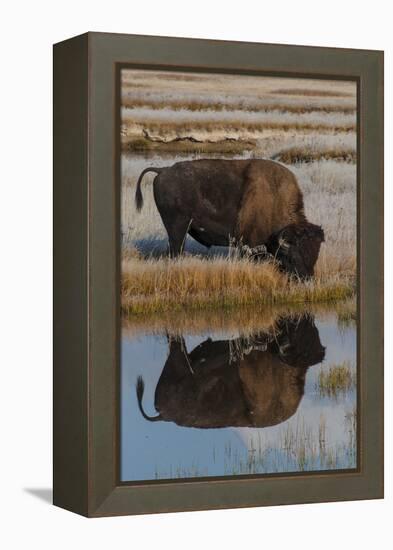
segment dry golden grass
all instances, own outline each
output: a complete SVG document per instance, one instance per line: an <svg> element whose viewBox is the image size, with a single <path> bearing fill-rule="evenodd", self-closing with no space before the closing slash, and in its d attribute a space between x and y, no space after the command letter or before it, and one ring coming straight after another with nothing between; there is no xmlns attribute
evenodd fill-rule
<svg viewBox="0 0 393 550"><path fill-rule="evenodd" d="M348 247L341 251L335 247L335 243L331 243L327 242L322 247L320 253L315 269L316 278L320 280L326 280L331 277L336 275L339 278L344 278L355 279L356 275L356 257L355 252Z"/></svg>
<svg viewBox="0 0 393 550"><path fill-rule="evenodd" d="M212 154L217 153L224 155L232 154L234 155L255 149L257 143L256 140L246 139L248 140L225 139L216 142L202 141L198 141L193 138L175 138L169 141L152 140L145 137L127 136L122 136L121 145L123 151L128 153L150 151L177 153Z"/></svg>
<svg viewBox="0 0 393 550"><path fill-rule="evenodd" d="M351 132L356 130L356 124L351 120L341 120L324 122L319 120L313 121L292 121L267 119L264 121L244 121L246 120L220 121L190 120L190 122L173 120L173 122L154 120L143 123L135 122L130 115L130 118L123 118L121 123L127 126L133 125L135 129L132 130L132 134L136 135L139 128L139 135L143 135L143 132L151 137L155 135L162 136L173 134L179 136L187 134L192 135L200 131L207 133L222 132L230 135L231 133L240 131L254 133L261 133L268 130L283 131L316 131L320 132L328 130L331 132Z"/></svg>
<svg viewBox="0 0 393 550"><path fill-rule="evenodd" d="M237 259L217 257L213 260L204 258L184 256L175 260L164 258L142 260L137 258L124 259L122 266L121 298L123 314L151 313L187 308L197 309L284 303L288 304L321 302L342 300L352 296L355 290L353 279L349 276L337 274L325 276L317 276L312 280L303 283L289 278L278 271L273 262L258 263L245 259Z"/></svg>
<svg viewBox="0 0 393 550"><path fill-rule="evenodd" d="M182 96L192 97L197 94L204 98L218 96L224 100L229 96L235 95L248 98L285 95L308 98L356 98L356 83L352 81L325 80L296 78L237 75L211 74L207 73L187 73L164 71L139 70L131 69L122 71L121 84L123 90L143 87L146 94L162 94L169 93L171 97Z"/></svg>
<svg viewBox="0 0 393 550"><path fill-rule="evenodd" d="M303 88L284 88L280 89L272 90L271 93L287 95L315 96L326 97L351 97L353 94L349 92L344 92L336 90L317 89Z"/></svg>
<svg viewBox="0 0 393 550"><path fill-rule="evenodd" d="M356 163L356 151L353 149L338 148L334 149L330 148L315 150L304 147L293 147L282 151L273 157L274 159L287 164L291 164L304 162L306 163L324 160L331 160Z"/></svg>

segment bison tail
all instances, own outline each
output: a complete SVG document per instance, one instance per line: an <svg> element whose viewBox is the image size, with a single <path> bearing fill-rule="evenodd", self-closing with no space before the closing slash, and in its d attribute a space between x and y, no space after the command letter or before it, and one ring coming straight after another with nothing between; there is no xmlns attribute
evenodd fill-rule
<svg viewBox="0 0 393 550"><path fill-rule="evenodd" d="M137 399L138 403L138 407L142 415L146 420L151 421L157 421L162 419L161 415L155 416L157 417L152 417L146 414L143 408L142 403L143 396L144 392L144 382L142 376L138 376L137 380L136 389Z"/></svg>
<svg viewBox="0 0 393 550"><path fill-rule="evenodd" d="M138 179L136 189L135 200L136 208L138 212L142 209L143 205L143 196L141 190L141 183L144 176L147 172L154 172L158 175L161 171L161 169L159 168L147 167L149 168L144 169L140 175Z"/></svg>

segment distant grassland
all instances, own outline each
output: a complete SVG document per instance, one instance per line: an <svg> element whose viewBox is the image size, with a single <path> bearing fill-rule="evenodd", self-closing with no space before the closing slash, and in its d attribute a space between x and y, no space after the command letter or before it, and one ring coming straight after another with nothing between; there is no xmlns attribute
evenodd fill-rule
<svg viewBox="0 0 393 550"><path fill-rule="evenodd" d="M313 110L309 112L290 112L284 108L278 111L269 109L257 111L239 110L217 110L208 109L191 111L187 108L176 110L166 107L154 110L150 106L130 109L122 108L122 118L127 124L138 123L145 125L153 124L158 125L179 125L184 124L187 129L192 130L207 123L210 131L225 126L232 129L253 129L255 125L259 130L263 129L265 124L277 127L293 124L312 127L318 126L343 128L352 127L356 121L355 112L346 114L341 111L333 112L325 110L321 112Z"/></svg>
<svg viewBox="0 0 393 550"><path fill-rule="evenodd" d="M302 147L293 147L282 151L272 158L285 164L292 164L304 162L307 163L323 160L332 160L355 163L357 157L355 149L335 148L322 148L319 150L312 150Z"/></svg>
<svg viewBox="0 0 393 550"><path fill-rule="evenodd" d="M215 112L240 110L252 113L276 111L301 114L314 112L333 113L354 114L356 109L354 104L332 103L310 103L306 104L298 102L259 101L233 99L226 102L215 102L197 99L186 101L178 99L169 98L163 101L159 98L151 97L144 98L125 95L122 100L122 106L128 109L148 108L154 111L169 108L176 111L187 109L192 112L205 110Z"/></svg>
<svg viewBox="0 0 393 550"><path fill-rule="evenodd" d="M344 133L353 132L356 127L356 91L353 83L325 81L248 77L234 77L226 75L151 73L140 71L124 72L122 82L122 145L125 150L138 150L141 144L140 139L151 140L156 144L162 142L164 150L169 150L168 144L173 143L175 150L179 149L178 140L191 140L217 142L225 142L227 137L242 142L260 138L272 131L307 133L316 132Z"/></svg>
<svg viewBox="0 0 393 550"><path fill-rule="evenodd" d="M123 114L121 132L123 149L133 150L133 142L144 138L154 142L161 142L165 144L187 139L201 142L205 141L213 143L230 139L238 141L239 143L262 138L269 132L302 132L307 134L313 133L347 133L354 132L356 128L356 121L354 115L339 113L312 113L266 112L253 113L241 111L200 111L196 112L161 110L146 112L146 109L134 110L125 109Z"/></svg>
<svg viewBox="0 0 393 550"><path fill-rule="evenodd" d="M285 88L276 90L272 92L277 94L294 95L309 96L332 97L350 97L354 95L349 92L345 92L337 90L313 90L309 88Z"/></svg>
<svg viewBox="0 0 393 550"><path fill-rule="evenodd" d="M336 81L271 77L240 76L204 73L187 73L162 71L124 70L121 78L122 94L131 94L138 90L148 97L161 96L166 100L167 96L187 98L199 96L214 101L218 96L222 102L229 97L234 97L255 100L285 96L294 97L298 96L305 97L309 100L328 98L333 100L339 97L343 102L356 100L354 91L355 87L354 83L349 81Z"/></svg>
<svg viewBox="0 0 393 550"><path fill-rule="evenodd" d="M122 74L121 140L124 150L131 153L122 155L122 186L121 219L123 259L122 266L122 310L124 315L167 313L189 309L193 311L224 308L235 310L236 306L334 302L356 296L356 173L357 151L356 128L356 85L352 82L276 78L125 70ZM146 166L168 166L183 159L222 158L269 158L285 164L295 173L304 196L306 215L310 222L322 225L326 236L316 267L316 278L306 283L290 280L272 263L259 264L245 259L239 259L226 249L214 247L209 250L187 237L185 256L175 261L167 259L167 236L155 204L152 191L153 176L148 173L143 182L144 207L140 214L136 212L134 203L135 187L138 176ZM343 315L343 322L352 322L353 314Z"/></svg>

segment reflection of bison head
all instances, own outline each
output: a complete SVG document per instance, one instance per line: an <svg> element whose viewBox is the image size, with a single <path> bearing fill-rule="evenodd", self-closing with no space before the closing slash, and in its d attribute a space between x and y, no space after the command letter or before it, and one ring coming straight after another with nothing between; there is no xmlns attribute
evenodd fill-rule
<svg viewBox="0 0 393 550"><path fill-rule="evenodd" d="M137 384L138 405L144 417L152 421L160 420L173 422L181 426L201 428L240 427L260 427L273 426L286 420L295 413L304 393L305 376L308 367L322 361L324 357L324 348L320 342L318 331L310 315L279 320L275 337L257 334L250 338L221 341L206 340L188 354L183 339L169 339L169 355L155 390L155 407L159 414L154 417L148 416L143 409L142 402L144 387L143 379L139 376Z"/></svg>
<svg viewBox="0 0 393 550"><path fill-rule="evenodd" d="M273 255L282 270L288 273L296 275L300 278L303 279L314 275L314 267L318 257L321 244L324 240L324 233L321 227L310 223L305 222L300 224L291 224L284 228L272 234L269 238L266 245L267 252Z"/></svg>
<svg viewBox="0 0 393 550"><path fill-rule="evenodd" d="M284 270L304 276L312 275L313 269L324 234L315 236L311 229L317 227L307 223L303 208L303 197L294 174L285 167L273 161L259 159L239 160L201 159L190 161L179 162L165 168L146 168L140 175L137 183L135 199L138 211L143 205L141 182L144 174L150 171L157 173L154 182L154 196L157 207L168 234L170 255L175 257L182 252L187 233L204 246L226 246L233 244L253 249L272 241L270 248L277 252L274 241L280 237L280 231L285 229L288 234L286 238L295 239L288 258L281 258L283 251L279 252L280 265ZM297 233L294 228L299 224L303 224Z"/></svg>

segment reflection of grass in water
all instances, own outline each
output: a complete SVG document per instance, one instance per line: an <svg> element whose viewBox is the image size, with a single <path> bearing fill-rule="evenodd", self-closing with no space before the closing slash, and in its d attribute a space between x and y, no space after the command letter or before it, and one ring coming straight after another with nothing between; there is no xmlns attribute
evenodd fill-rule
<svg viewBox="0 0 393 550"><path fill-rule="evenodd" d="M337 398L340 393L346 394L356 386L356 372L352 364L348 361L344 361L342 364L334 365L327 368L321 367L318 374L318 381L317 386L320 396L325 397L325 396Z"/></svg>
<svg viewBox="0 0 393 550"><path fill-rule="evenodd" d="M183 467L182 465L178 465L174 467L170 466L168 471L164 473L157 468L155 468L154 479L161 479L165 478L170 479L176 479L198 477L205 477L209 475L207 467L202 469L199 468L198 465L193 463L190 467Z"/></svg>
<svg viewBox="0 0 393 550"><path fill-rule="evenodd" d="M252 440L247 454L237 455L230 465L229 471L234 474L245 473L253 474L258 473L271 473L303 471L330 470L356 467L356 431L354 437L351 429L348 429L347 436L348 440L346 444L338 443L330 443L327 439L326 419L321 415L317 431L308 425L304 419L299 419L296 424L290 423L282 427L278 439L280 445L276 446L267 440L263 443L258 433L258 438L254 441Z"/></svg>
<svg viewBox="0 0 393 550"><path fill-rule="evenodd" d="M344 329L349 327L353 327L356 325L357 317L357 308L355 298L353 298L343 303L342 307L337 311L337 319L339 327Z"/></svg>
<svg viewBox="0 0 393 550"><path fill-rule="evenodd" d="M340 319L341 312L349 312L354 304L354 300L350 299L333 303L296 303L289 306L282 304L271 306L246 306L238 308L214 308L202 310L195 309L180 311L167 311L157 315L157 313L132 315L124 315L122 322L122 333L126 336L132 336L136 334L145 333L161 335L170 334L174 336L185 334L208 334L212 332L245 337L261 332L271 333L278 319L307 314L317 315L321 319L332 317L336 320ZM344 325L341 329L351 328L351 325Z"/></svg>
<svg viewBox="0 0 393 550"><path fill-rule="evenodd" d="M278 444L258 434L256 438L251 438L248 450L241 451L229 441L225 443L223 451L223 475L245 475L332 470L356 468L357 460L356 415L356 407L345 415L346 439L345 443L328 441L328 432L325 418L321 414L318 428L314 429L306 423L304 418L300 419L295 423L288 423L282 427L277 439ZM194 462L190 468L179 466L165 471L155 470L155 479L172 478L202 477L209 475L208 467L201 469ZM217 450L213 449L216 463L217 461Z"/></svg>

